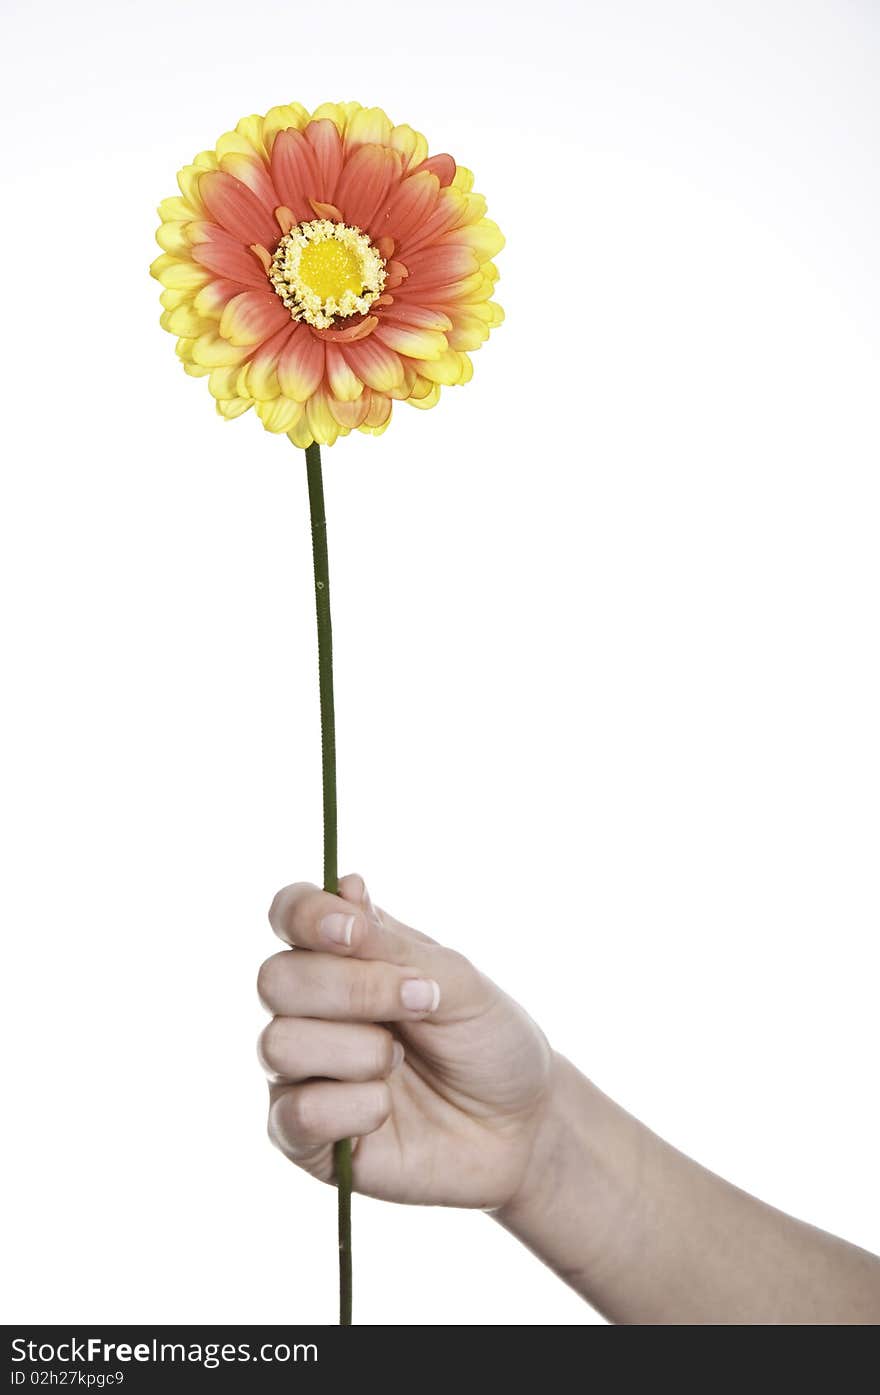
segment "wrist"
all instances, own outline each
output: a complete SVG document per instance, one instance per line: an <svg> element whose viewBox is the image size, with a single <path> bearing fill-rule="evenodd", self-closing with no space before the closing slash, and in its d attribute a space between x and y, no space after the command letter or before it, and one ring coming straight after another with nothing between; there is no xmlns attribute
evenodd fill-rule
<svg viewBox="0 0 880 1395"><path fill-rule="evenodd" d="M532 1149L520 1185L510 1199L492 1215L587 1298L592 1296L599 1276L619 1267L635 1244L639 1225L640 1180L647 1131L588 1080L564 1057L554 1052L548 1089L536 1127Z"/></svg>

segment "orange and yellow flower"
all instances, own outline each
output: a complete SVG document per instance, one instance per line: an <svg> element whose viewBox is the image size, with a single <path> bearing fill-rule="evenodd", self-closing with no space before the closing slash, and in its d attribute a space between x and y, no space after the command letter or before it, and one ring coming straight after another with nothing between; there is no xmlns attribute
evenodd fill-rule
<svg viewBox="0 0 880 1395"><path fill-rule="evenodd" d="M179 195L162 201L157 239L164 252L150 269L163 286L161 325L178 337L177 351L189 375L206 377L221 416L234 419L253 405L267 430L288 434L295 445L328 444L355 428L377 434L388 425L394 400L425 408L438 402L441 386L466 383L473 374L470 357L504 316L492 297L498 274L492 260L505 242L495 223L485 217L485 199L472 191L473 176L445 153L429 157L426 139L407 125L394 126L382 110L353 103L324 104L310 114L295 102L246 119L178 174Z"/></svg>

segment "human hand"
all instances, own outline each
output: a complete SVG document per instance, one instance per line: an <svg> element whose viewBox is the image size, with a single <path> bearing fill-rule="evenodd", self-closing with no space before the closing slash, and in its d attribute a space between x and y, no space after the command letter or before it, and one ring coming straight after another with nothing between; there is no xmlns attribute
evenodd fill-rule
<svg viewBox="0 0 880 1395"><path fill-rule="evenodd" d="M346 1137L354 1138L353 1181L356 1191L392 1201L496 1209L514 1199L526 1176L548 1096L552 1054L545 1037L525 1012L463 957L374 907L360 875L343 877L337 897L304 882L285 888L275 897L268 918L277 935L294 948L273 955L261 966L257 990L273 1017L260 1038L260 1058L270 1077L269 1136L289 1158L322 1181L333 1180L332 1143Z"/></svg>

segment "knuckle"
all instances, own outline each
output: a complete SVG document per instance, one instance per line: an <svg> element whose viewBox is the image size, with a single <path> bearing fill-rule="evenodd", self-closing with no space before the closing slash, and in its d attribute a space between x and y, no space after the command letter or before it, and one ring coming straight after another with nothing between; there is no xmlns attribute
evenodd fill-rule
<svg viewBox="0 0 880 1395"><path fill-rule="evenodd" d="M287 1113L291 1133L299 1142L309 1142L314 1136L318 1122L313 1091L306 1089L299 1089L291 1092L287 1102Z"/></svg>
<svg viewBox="0 0 880 1395"><path fill-rule="evenodd" d="M463 976L467 974L474 974L476 971L471 961L463 954L457 950L444 950L444 956L451 967L456 970L457 976Z"/></svg>
<svg viewBox="0 0 880 1395"><path fill-rule="evenodd" d="M270 1011L274 1012L283 980L289 970L290 951L280 951L264 961L259 970L257 978L257 992L262 1003Z"/></svg>
<svg viewBox="0 0 880 1395"><path fill-rule="evenodd" d="M381 1127L391 1111L391 1097L389 1087L385 1080L375 1082L372 1087L366 1111L369 1118L365 1121L365 1127L369 1126L373 1130Z"/></svg>
<svg viewBox="0 0 880 1395"><path fill-rule="evenodd" d="M310 929L316 913L316 907L323 893L319 890L307 884L302 883L293 889L296 893L291 903L288 914L288 921L293 930L302 934Z"/></svg>
<svg viewBox="0 0 880 1395"><path fill-rule="evenodd" d="M285 1033L279 1018L273 1018L262 1031L258 1040L258 1054L263 1067L271 1074L277 1076L284 1076L287 1064L285 1057Z"/></svg>
<svg viewBox="0 0 880 1395"><path fill-rule="evenodd" d="M370 1020L381 1014L380 1009L380 995L378 981L368 965L358 965L348 984L348 1010L351 1017L357 1020Z"/></svg>
<svg viewBox="0 0 880 1395"><path fill-rule="evenodd" d="M271 903L268 914L269 923L274 932L283 938L285 931L289 929L292 918L296 919L299 905L303 899L315 890L310 883L298 882L281 888L274 897Z"/></svg>
<svg viewBox="0 0 880 1395"><path fill-rule="evenodd" d="M373 1073L374 1077L383 1078L390 1073L393 1060L394 1040L390 1033L383 1031L374 1049L374 1055L375 1067Z"/></svg>
<svg viewBox="0 0 880 1395"><path fill-rule="evenodd" d="M268 911L268 918L270 926L276 934L280 933L283 924L289 890L288 886L277 891L273 898Z"/></svg>

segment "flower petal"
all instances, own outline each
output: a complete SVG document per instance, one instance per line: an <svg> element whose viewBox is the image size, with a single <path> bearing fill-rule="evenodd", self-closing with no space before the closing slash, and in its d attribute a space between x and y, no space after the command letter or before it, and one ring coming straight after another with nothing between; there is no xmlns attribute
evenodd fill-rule
<svg viewBox="0 0 880 1395"><path fill-rule="evenodd" d="M328 401L324 394L319 392L314 394L305 405L308 424L317 443L330 445L334 443L340 434L340 428L339 424L330 411Z"/></svg>
<svg viewBox="0 0 880 1395"><path fill-rule="evenodd" d="M352 371L358 379L372 389L382 392L388 392L403 381L403 367L399 355L390 348L377 342L378 331L370 339L341 347L340 351Z"/></svg>
<svg viewBox="0 0 880 1395"><path fill-rule="evenodd" d="M189 259L178 259L166 253L152 261L150 273L168 289L197 290L208 281L209 277L206 271L196 265Z"/></svg>
<svg viewBox="0 0 880 1395"><path fill-rule="evenodd" d="M347 122L344 138L344 144L346 153L363 144L388 145L392 132L392 123L383 110L377 107L361 108L354 113Z"/></svg>
<svg viewBox="0 0 880 1395"><path fill-rule="evenodd" d="M415 329L425 329L446 332L452 329L453 321L445 312L432 306L424 306L396 299L391 307L384 309L380 320L384 324L394 324Z"/></svg>
<svg viewBox="0 0 880 1395"><path fill-rule="evenodd" d="M246 398L234 398L230 400L217 400L216 405L218 413L228 420L234 419L240 416L254 405L252 399Z"/></svg>
<svg viewBox="0 0 880 1395"><path fill-rule="evenodd" d="M242 243L249 245L256 242L273 245L272 238L277 239L276 226L270 212L249 188L224 170L205 173L200 182L200 193L204 204L212 218Z"/></svg>
<svg viewBox="0 0 880 1395"><path fill-rule="evenodd" d="M256 410L265 428L273 433L287 433L301 420L304 412L303 404L282 396L278 396L271 400L257 402Z"/></svg>
<svg viewBox="0 0 880 1395"><path fill-rule="evenodd" d="M250 290L240 293L227 303L220 321L220 335L237 346L251 346L267 339L290 322L290 316L272 289Z"/></svg>
<svg viewBox="0 0 880 1395"><path fill-rule="evenodd" d="M328 343L325 350L327 379L333 396L337 401L352 402L360 398L363 392L364 383L354 372L348 360L338 346Z"/></svg>
<svg viewBox="0 0 880 1395"><path fill-rule="evenodd" d="M313 148L300 130L288 129L278 134L272 147L271 160L272 181L278 193L278 203L286 206L292 211L296 220L308 221L314 216L309 203L310 197L315 196L319 185L318 165Z"/></svg>
<svg viewBox="0 0 880 1395"><path fill-rule="evenodd" d="M192 260L218 277L237 283L239 287L250 287L261 290L267 287L266 274L258 259L250 249L241 246L228 234L213 225L202 224L203 229L212 228L213 232L208 239L195 243L191 250Z"/></svg>
<svg viewBox="0 0 880 1395"><path fill-rule="evenodd" d="M425 160L420 166L420 170L428 170L437 175L441 187L446 187L452 184L456 173L456 163L452 156L444 153L440 153Z"/></svg>
<svg viewBox="0 0 880 1395"><path fill-rule="evenodd" d="M426 288L452 285L463 280L479 270L479 261L472 247L447 243L424 248L405 259L410 275L406 284L407 292L413 294L417 291L422 294Z"/></svg>
<svg viewBox="0 0 880 1395"><path fill-rule="evenodd" d="M375 145L363 145L356 148L344 165L336 190L336 200L346 220L376 237L387 231L389 193L402 176L402 160L397 152ZM374 226L375 219L382 226Z"/></svg>
<svg viewBox="0 0 880 1395"><path fill-rule="evenodd" d="M381 434L390 421L392 409L392 403L388 398L374 392L371 400L369 409L360 429L368 431L374 434Z"/></svg>
<svg viewBox="0 0 880 1395"><path fill-rule="evenodd" d="M391 349L415 359L437 360L447 350L447 341L444 334L436 331L409 328L405 326L380 322L373 337Z"/></svg>
<svg viewBox="0 0 880 1395"><path fill-rule="evenodd" d="M277 369L279 384L284 395L298 402L304 402L316 392L323 378L325 358L324 345L303 326L299 324L280 355Z"/></svg>
<svg viewBox="0 0 880 1395"><path fill-rule="evenodd" d="M505 239L496 223L489 218L482 218L477 224L457 228L443 239L445 245L462 245L472 248L481 263L488 261L502 250L505 244Z"/></svg>
<svg viewBox="0 0 880 1395"><path fill-rule="evenodd" d="M408 400L409 405L422 409L428 409L436 405L439 401L442 387L438 384L430 384L424 379L419 379L419 391L414 393Z"/></svg>
<svg viewBox="0 0 880 1395"><path fill-rule="evenodd" d="M311 192L319 201L330 202L335 201L335 192L343 162L343 148L339 132L333 121L325 119L314 119L304 130L305 137L313 152L317 174L317 184Z"/></svg>
<svg viewBox="0 0 880 1395"><path fill-rule="evenodd" d="M407 236L412 236L425 220L436 205L440 186L436 175L429 171L412 173L405 178L391 200L389 205L386 231L394 237L399 247L405 246Z"/></svg>
<svg viewBox="0 0 880 1395"><path fill-rule="evenodd" d="M371 403L371 396L368 389L355 401L344 401L331 397L328 401L328 407L335 420L346 430L356 429L361 425L369 410Z"/></svg>
<svg viewBox="0 0 880 1395"><path fill-rule="evenodd" d="M260 159L248 155L235 153L226 155L221 162L222 169L250 189L271 214L279 200L265 163Z"/></svg>
<svg viewBox="0 0 880 1395"><path fill-rule="evenodd" d="M194 362L208 369L239 364L247 357L248 348L234 346L226 339L217 334L213 329L190 341L189 355Z"/></svg>
<svg viewBox="0 0 880 1395"><path fill-rule="evenodd" d="M392 148L397 150L403 155L407 169L411 169L423 163L428 154L428 144L426 138L407 124L402 124L394 127L391 132L388 143Z"/></svg>
<svg viewBox="0 0 880 1395"><path fill-rule="evenodd" d="M457 385L468 381L472 375L472 365L466 354L460 353L453 349L448 349L444 354L431 361L420 361L417 366L422 377L435 384Z"/></svg>
<svg viewBox="0 0 880 1395"><path fill-rule="evenodd" d="M263 123L263 137L267 154L271 154L271 149L278 132L290 128L301 129L308 123L309 115L305 108L298 103L292 103L271 108L264 118Z"/></svg>
<svg viewBox="0 0 880 1395"><path fill-rule="evenodd" d="M288 319L287 324L258 347L242 369L238 381L238 391L240 395L249 395L260 401L267 401L279 395L281 390L277 375L277 367L281 353L295 331L296 326Z"/></svg>

